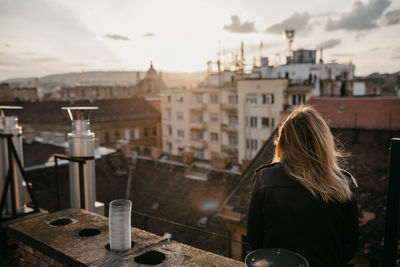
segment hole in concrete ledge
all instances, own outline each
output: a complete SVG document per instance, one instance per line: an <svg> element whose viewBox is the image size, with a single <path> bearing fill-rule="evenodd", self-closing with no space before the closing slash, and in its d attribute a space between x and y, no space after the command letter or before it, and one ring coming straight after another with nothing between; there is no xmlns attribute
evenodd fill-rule
<svg viewBox="0 0 400 267"><path fill-rule="evenodd" d="M62 226L67 225L73 222L72 221L70 218L59 218L54 220L53 220L49 222L50 225L55 226Z"/></svg>
<svg viewBox="0 0 400 267"><path fill-rule="evenodd" d="M108 243L105 245L105 249L110 250L111 250L110 247L110 243ZM132 240L131 244L131 248L133 248L135 244Z"/></svg>
<svg viewBox="0 0 400 267"><path fill-rule="evenodd" d="M85 228L78 232L78 235L81 237L89 237L97 235L101 233L101 231L97 229L93 228Z"/></svg>
<svg viewBox="0 0 400 267"><path fill-rule="evenodd" d="M134 258L134 261L141 264L153 265L157 265L161 263L165 260L166 257L164 253L158 252L160 251L151 250Z"/></svg>

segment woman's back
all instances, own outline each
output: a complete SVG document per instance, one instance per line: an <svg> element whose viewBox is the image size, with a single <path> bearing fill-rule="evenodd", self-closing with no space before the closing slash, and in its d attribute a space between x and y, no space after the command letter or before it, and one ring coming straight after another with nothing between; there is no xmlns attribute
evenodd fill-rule
<svg viewBox="0 0 400 267"><path fill-rule="evenodd" d="M295 179L287 174L280 163L275 163L259 169L256 173L248 219L248 238L253 249L264 248L285 248L298 252L307 258L312 266L337 266L347 261L353 257L356 249L358 236L357 207L354 199L343 203L335 202L326 202L320 196L316 197Z"/></svg>

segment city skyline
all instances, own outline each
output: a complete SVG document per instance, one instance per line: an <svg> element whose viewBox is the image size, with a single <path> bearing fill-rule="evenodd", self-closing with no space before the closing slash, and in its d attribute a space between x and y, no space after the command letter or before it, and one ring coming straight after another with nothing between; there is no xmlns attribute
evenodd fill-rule
<svg viewBox="0 0 400 267"><path fill-rule="evenodd" d="M263 43L262 56L268 56L271 64L282 64L288 52L288 45L283 32L287 27L296 30L293 48L317 49L323 47L325 61L334 60L340 63L354 62L357 76L367 75L373 72L397 72L400 61L400 26L400 1L379 0L357 1L294 1L286 0L276 3L256 0L250 1L177 1L121 1L117 4L105 1L87 1L83 2L39 0L35 1L18 1L0 0L0 7L0 80L24 77L39 77L52 74L69 72L121 70L146 70L150 61L154 61L155 67L163 71L182 72L205 71L207 60L216 61L219 50L223 62L232 61L233 54L238 53L242 40L248 65L253 64L253 57L260 57L260 41Z"/></svg>

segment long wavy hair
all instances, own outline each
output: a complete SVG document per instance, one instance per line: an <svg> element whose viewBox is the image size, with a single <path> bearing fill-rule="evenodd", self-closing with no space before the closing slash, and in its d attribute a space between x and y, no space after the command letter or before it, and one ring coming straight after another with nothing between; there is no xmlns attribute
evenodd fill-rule
<svg viewBox="0 0 400 267"><path fill-rule="evenodd" d="M295 110L284 120L279 129L279 135L275 141L276 147L273 162L280 162L287 173L299 182L316 197L320 195L325 202L338 202L342 203L351 199L352 193L348 182L338 164L338 160L342 155L336 148L333 136L328 126L316 110L309 106L301 106ZM355 186L357 186L355 179L351 177Z"/></svg>

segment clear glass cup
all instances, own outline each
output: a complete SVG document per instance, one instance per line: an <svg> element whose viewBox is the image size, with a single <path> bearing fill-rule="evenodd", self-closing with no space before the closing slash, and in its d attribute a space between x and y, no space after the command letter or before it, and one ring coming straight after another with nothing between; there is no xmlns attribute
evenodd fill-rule
<svg viewBox="0 0 400 267"><path fill-rule="evenodd" d="M116 251L122 251L127 250L131 248L131 217L132 201L125 199L118 199L110 202L109 209L109 229L110 249Z"/></svg>

